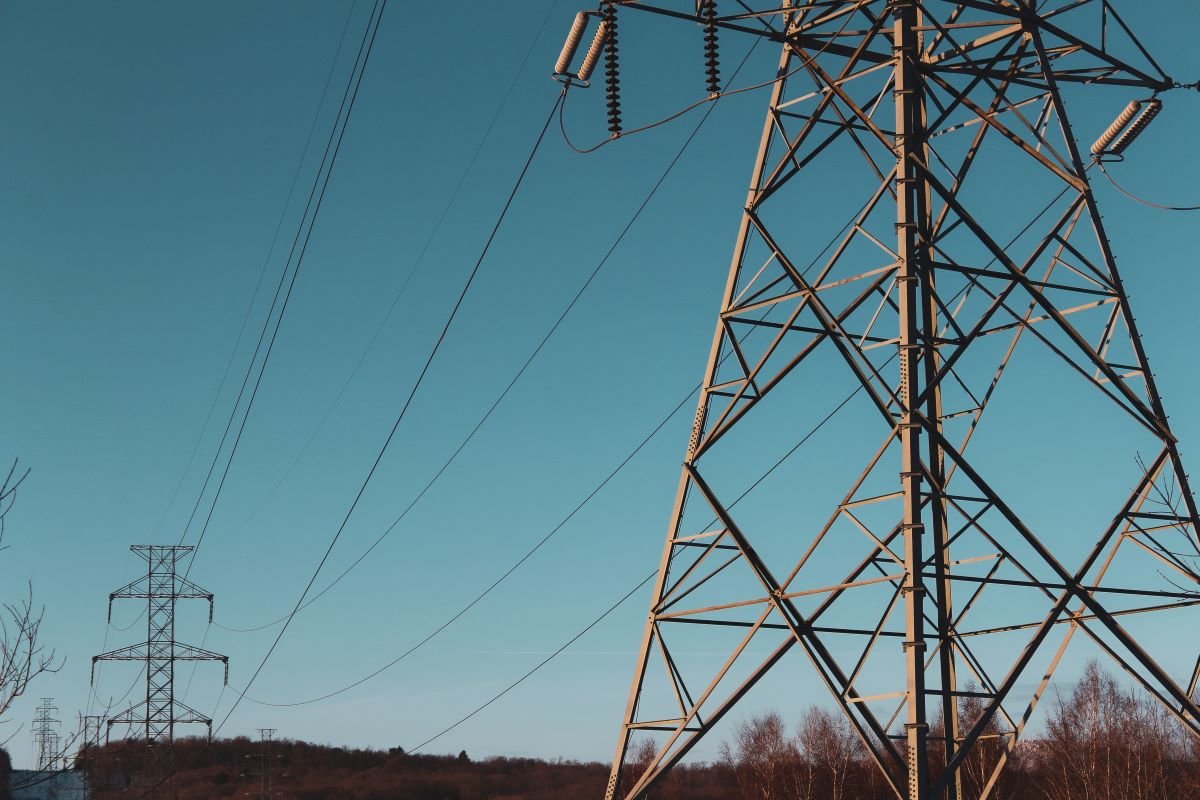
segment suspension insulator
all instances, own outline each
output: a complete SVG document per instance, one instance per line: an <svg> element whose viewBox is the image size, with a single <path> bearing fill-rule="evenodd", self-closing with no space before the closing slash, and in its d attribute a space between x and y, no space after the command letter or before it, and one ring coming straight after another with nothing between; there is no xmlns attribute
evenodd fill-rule
<svg viewBox="0 0 1200 800"><path fill-rule="evenodd" d="M704 48L706 71L706 88L710 95L720 94L719 46L716 19L716 0L702 0L700 9L704 24Z"/></svg>
<svg viewBox="0 0 1200 800"><path fill-rule="evenodd" d="M603 6L603 15L608 28L605 43L605 81L608 112L609 130L614 138L620 135L621 129L619 60L618 55L618 33L616 5L610 0L606 0Z"/></svg>
<svg viewBox="0 0 1200 800"><path fill-rule="evenodd" d="M602 20L594 36L591 44L576 75L577 80L588 81L597 63L604 48L608 33L609 25L608 20Z"/></svg>
<svg viewBox="0 0 1200 800"><path fill-rule="evenodd" d="M1090 150L1093 155L1098 155L1105 151L1108 146L1121 131L1134 117L1142 106L1141 102L1136 100L1129 103L1125 108L1093 144Z"/></svg>
<svg viewBox="0 0 1200 800"><path fill-rule="evenodd" d="M567 75L571 62L575 55L587 24L588 14L582 11L577 14L565 41L554 68L555 75Z"/></svg>
<svg viewBox="0 0 1200 800"><path fill-rule="evenodd" d="M1115 155L1121 155L1128 147L1143 131L1154 118L1161 112L1162 104L1158 99L1151 99L1147 106L1112 145L1110 152Z"/></svg>

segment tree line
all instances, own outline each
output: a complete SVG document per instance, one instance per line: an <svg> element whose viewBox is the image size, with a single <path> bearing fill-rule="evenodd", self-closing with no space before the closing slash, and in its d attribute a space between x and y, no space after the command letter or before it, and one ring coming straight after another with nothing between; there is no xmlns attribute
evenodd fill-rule
<svg viewBox="0 0 1200 800"><path fill-rule="evenodd" d="M1006 756L1007 740L993 723L979 741L962 773L962 800L980 799L996 765L1004 758L1005 766L989 797L993 800L1193 800L1200 797L1200 739L1187 731L1161 704L1134 690L1126 688L1093 661L1069 694L1055 698L1043 731L1019 743ZM802 714L793 734L778 713L766 713L738 725L731 740L722 745L722 760L734 774L738 800L886 800L893 797L856 734L842 716L816 707ZM936 776L945 763L944 728L938 724L930 728L930 769ZM959 715L964 727L972 725L983 714L983 700L966 696L959 701Z"/></svg>
<svg viewBox="0 0 1200 800"><path fill-rule="evenodd" d="M1200 797L1200 740L1189 734L1159 703L1129 689L1093 662L1070 691L1047 701L1049 712L1042 727L1005 755L1007 740L994 725L980 740L962 774L962 800L978 800L996 764L1005 756L1005 768L988 798L995 800L1194 800ZM570 797L602 797L609 766L596 762L510 758L472 759L466 752L443 756L406 754L402 749L378 750L327 746L282 739L270 745L273 797L282 800L546 800ZM736 725L713 763L678 765L645 800L892 800L893 796L855 733L839 713L816 707L805 710L791 726L780 713L764 713ZM178 740L173 749L179 797L230 798L257 795L263 763L261 742L241 737L210 742L198 739ZM137 786L146 748L138 742L118 742L81 753L77 766L87 770L95 799L128 798ZM627 779L636 778L654 756L653 742L646 738L633 745L624 768ZM969 695L960 699L959 718L968 726L983 712L983 700ZM931 731L930 761L934 772L944 763L943 732L936 725Z"/></svg>

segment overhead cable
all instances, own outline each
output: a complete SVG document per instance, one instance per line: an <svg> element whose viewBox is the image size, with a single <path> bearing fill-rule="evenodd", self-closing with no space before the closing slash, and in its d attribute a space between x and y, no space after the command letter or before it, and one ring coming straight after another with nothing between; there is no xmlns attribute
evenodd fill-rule
<svg viewBox="0 0 1200 800"><path fill-rule="evenodd" d="M498 217L443 326L396 419L343 518L287 619L248 682L245 691L249 690L269 660L307 596L333 549L336 545L405 417L456 317L524 180L563 99L563 93L559 93L542 128L500 212ZM214 732L218 732L234 712L243 698L239 695Z"/></svg>
<svg viewBox="0 0 1200 800"><path fill-rule="evenodd" d="M1167 205L1151 202L1133 194L1120 185L1110 174L1102 161L1095 161L1096 164L1112 186L1125 196L1134 201L1149 207L1162 210L1182 212L1189 212L1200 211L1200 205L1181 206Z"/></svg>
<svg viewBox="0 0 1200 800"><path fill-rule="evenodd" d="M240 423L219 481L210 503L205 521L191 555L184 576L188 576L205 537L222 490L226 481L277 340L279 332L312 236L355 105L387 0L376 0L366 27L359 51L338 112L339 123L334 125L305 207L304 216L291 245L287 263L293 265L271 333ZM281 276L281 288L287 276L287 265ZM269 311L267 320L272 319Z"/></svg>
<svg viewBox="0 0 1200 800"><path fill-rule="evenodd" d="M614 611L659 573L656 569L544 659L517 679L457 721L408 751L413 754L463 724L487 708L541 669L585 635ZM731 509L752 492L777 469L790 458L844 408L863 388L861 384L852 391L765 472L744 490L727 508ZM895 354L889 360L895 359Z"/></svg>
<svg viewBox="0 0 1200 800"><path fill-rule="evenodd" d="M332 79L336 65L342 52L351 19L359 1L355 0L350 5L333 59L326 77L322 91L282 208L252 294L217 388L194 446L168 503L150 535L154 539L174 504L191 469L224 389L247 328L270 264L274 255L281 231L297 187ZM205 482L206 488L225 440L223 435ZM203 494L203 488L192 513L193 518ZM236 401L231 413L231 421L237 410ZM253 363L246 368L248 376ZM184 534L192 521L190 516Z"/></svg>
<svg viewBox="0 0 1200 800"><path fill-rule="evenodd" d="M334 579L305 603L302 609L312 604L342 580L368 556L405 518L417 504L432 488L470 442L520 380L581 299L610 259L683 156L716 106L710 105L686 139L586 279L501 392L466 436L436 472L398 516L359 557ZM278 625L287 619L286 615L275 620L258 626L242 628L229 627L216 623L220 628L233 632L253 632ZM753 51L752 46L732 75L736 76Z"/></svg>
<svg viewBox="0 0 1200 800"><path fill-rule="evenodd" d="M284 483L301 460L332 415L391 319L413 276L423 263L429 250L439 233L491 135L539 41L558 2L551 5L491 118L440 214L392 299L388 309L328 408L315 428L279 479L258 505L233 533L242 530L267 504ZM246 632L265 629L282 622L286 615L273 622L247 629L222 628L236 632Z"/></svg>

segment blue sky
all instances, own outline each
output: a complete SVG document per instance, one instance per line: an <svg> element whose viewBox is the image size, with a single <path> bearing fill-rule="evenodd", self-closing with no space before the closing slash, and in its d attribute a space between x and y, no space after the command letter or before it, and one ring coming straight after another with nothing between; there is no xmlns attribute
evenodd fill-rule
<svg viewBox="0 0 1200 800"><path fill-rule="evenodd" d="M249 4L3 4L0 31L0 163L6 186L0 194L0 321L6 341L2 456L33 468L11 516L0 573L9 598L29 580L46 611L43 639L68 659L61 673L41 678L5 718L3 736L31 717L38 698L53 695L65 721L87 707L90 656L133 640L139 629L105 631L105 598L139 569L129 544L178 541L237 390L233 377L217 392L232 352L232 376L240 376L268 303L255 282L276 280L317 156L303 151L310 125L325 137L369 4L269 2ZM456 16L434 4L391 4L279 340L191 578L215 593L217 623L252 628L287 613L345 511L420 367L558 90L548 75L576 7L539 1L505 4L503 14ZM250 694L282 703L326 693L390 661L469 600L569 512L700 379L765 100L754 92L724 101L562 329L442 481L353 575L297 618ZM583 157L570 151L553 128L430 374L317 586L342 570L393 520L485 410L597 262L698 119L695 115ZM442 636L375 680L326 702L286 710L242 702L222 735L275 726L281 736L356 745L412 747L513 681L633 586L656 565L692 411L689 406L590 504L515 576ZM607 759L619 720L646 605L642 592L525 685L434 746L433 750ZM1195 413L1195 219L1138 206L1097 186L1129 290L1175 429L1185 444L1200 440L1200 414ZM1121 177L1158 202L1198 203L1194 151L1200 96L1178 91ZM1182 2L1126 5L1129 19L1167 70L1186 82L1199 77L1189 38L1200 12ZM702 88L701 68L644 54L625 59L631 119L693 100L654 91L687 80ZM179 638L230 655L232 685L243 686L274 635L207 629L200 604L179 610ZM514 76L516 83L444 223L344 396L333 405L442 214ZM581 141L603 139L599 90L572 94L566 122ZM199 669L186 701L220 720L232 703L214 666ZM108 664L98 672L98 696L119 698L137 678L136 667ZM776 54L763 51L750 60L743 83L768 76ZM19 765L31 759L27 726L8 745ZM118 627L132 623L140 608L131 600L113 614ZM728 43L725 60L732 66L744 44ZM330 100L317 108L332 64ZM249 304L249 333L234 348ZM1107 105L1084 111L1107 121Z"/></svg>

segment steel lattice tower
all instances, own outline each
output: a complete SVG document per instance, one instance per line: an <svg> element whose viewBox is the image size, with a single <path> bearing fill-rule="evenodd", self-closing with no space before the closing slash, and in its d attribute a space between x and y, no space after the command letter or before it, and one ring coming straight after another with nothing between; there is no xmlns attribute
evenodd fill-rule
<svg viewBox="0 0 1200 800"><path fill-rule="evenodd" d="M94 750L99 748L102 728L105 717L101 715L87 715L79 714L79 728L82 739L79 751Z"/></svg>
<svg viewBox="0 0 1200 800"><path fill-rule="evenodd" d="M259 728L261 750L258 756L260 762L259 771L260 790L259 795L262 800L269 800L273 795L273 762L272 747L277 729L273 728Z"/></svg>
<svg viewBox="0 0 1200 800"><path fill-rule="evenodd" d="M175 726L181 724L205 724L211 736L211 719L176 699L174 689L175 663L181 661L223 661L225 666L225 682L228 683L228 657L175 640L175 606L179 599L201 599L209 601L209 622L212 618L213 595L178 574L176 569L179 559L192 550L190 546L133 545L130 549L147 561L147 573L109 595L109 622L114 599L145 599L147 603L147 638L144 642L103 653L93 658L93 670L98 660L145 661L146 679L145 699L105 721L109 732L114 724L143 726L149 756L146 773L152 788L170 775L169 750L174 738Z"/></svg>
<svg viewBox="0 0 1200 800"><path fill-rule="evenodd" d="M56 730L61 722L54 716L58 709L53 704L53 698L42 698L41 703L36 710L32 729L35 751L37 755L37 770L42 771L54 770L59 754L59 742L60 738Z"/></svg>
<svg viewBox="0 0 1200 800"><path fill-rule="evenodd" d="M85 770L86 782L85 796L90 796L90 787L96 785L96 779L98 771L98 757L100 746L101 733L105 717L101 715L87 715L80 713L79 718L79 730L80 742L76 756L76 767L81 767Z"/></svg>
<svg viewBox="0 0 1200 800"><path fill-rule="evenodd" d="M756 685L776 680L793 703L803 679L828 690L896 797L963 800L965 763L987 741L994 743L986 775L969 797L988 797L1072 642L1087 641L1200 736L1199 661L1163 639L1161 623L1195 631L1199 559L1197 510L1089 181L1093 164L1068 122L1064 93L1102 92L1111 111L1175 87L1106 0L848 0L841 2L721 3L603 3L610 124L621 128L615 31L649 19L682 20L699 55L702 29L712 89L716 37L764 37L782 47L777 73L746 79L771 85L767 112L606 796L641 797ZM826 453L789 466L787 490L748 495L745 486L775 464L782 448L825 422ZM623 763L634 736L654 741L654 756L638 771ZM1129 114L1111 149L1128 145L1149 120ZM839 385L854 390L826 417ZM1080 472L1080 453L1099 453L1091 469ZM1051 479L1022 481L1032 466Z"/></svg>

